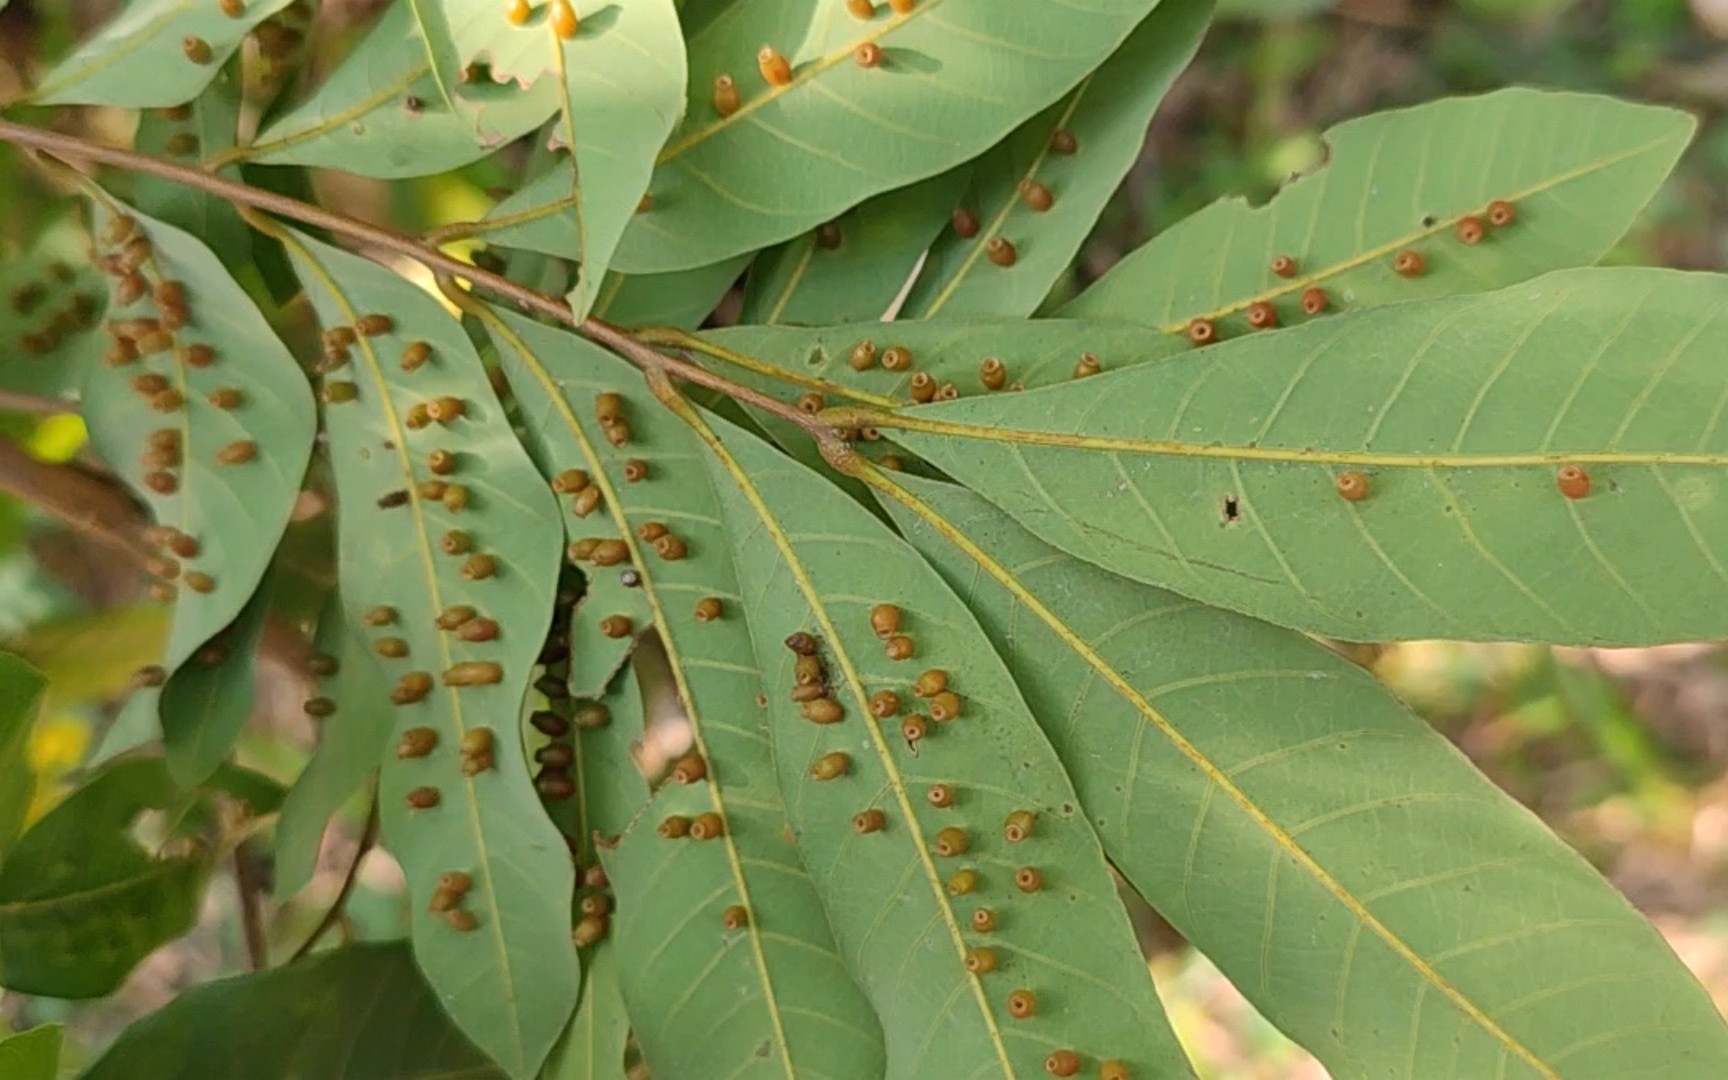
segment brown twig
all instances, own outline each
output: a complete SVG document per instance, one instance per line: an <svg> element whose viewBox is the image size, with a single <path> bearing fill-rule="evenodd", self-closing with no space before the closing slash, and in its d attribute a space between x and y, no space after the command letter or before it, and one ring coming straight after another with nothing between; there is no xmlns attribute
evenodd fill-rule
<svg viewBox="0 0 1728 1080"><path fill-rule="evenodd" d="M0 439L0 491L39 507L81 533L140 562L150 553L141 538L145 516L128 492L77 467L38 461L10 440Z"/></svg>
<svg viewBox="0 0 1728 1080"><path fill-rule="evenodd" d="M8 412L33 415L54 415L77 412L77 406L73 403L57 397L34 394L8 389L0 388L0 412Z"/></svg>
<svg viewBox="0 0 1728 1080"><path fill-rule="evenodd" d="M649 372L659 372L715 390L796 424L825 446L837 440L831 428L790 405L711 372L696 363L658 351L615 326L593 317L577 321L565 302L455 258L418 239L285 196L226 180L209 172L73 136L0 120L0 140L74 159L109 165L170 180L226 199L238 205L277 214L419 261L440 274L462 280L518 304L525 310L554 319Z"/></svg>
<svg viewBox="0 0 1728 1080"><path fill-rule="evenodd" d="M355 853L336 898L317 926L292 955L289 962L296 962L308 954L320 939L344 917L347 902L357 883L360 868L366 856L376 841L379 824L377 799L374 793L366 822Z"/></svg>
<svg viewBox="0 0 1728 1080"><path fill-rule="evenodd" d="M257 856L248 840L237 844L233 852L234 873L245 942L250 969L254 971L264 970L268 965L268 948L263 923L262 903L263 881L259 869Z"/></svg>

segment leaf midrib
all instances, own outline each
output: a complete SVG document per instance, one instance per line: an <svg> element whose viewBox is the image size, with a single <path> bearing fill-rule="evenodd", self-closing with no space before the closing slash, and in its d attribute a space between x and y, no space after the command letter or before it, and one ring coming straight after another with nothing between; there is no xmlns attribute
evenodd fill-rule
<svg viewBox="0 0 1728 1080"><path fill-rule="evenodd" d="M1019 604L1036 617L1203 774L1212 789L1224 793L1290 860L1298 865L1355 918L1358 926L1366 927L1429 984L1508 1051L1549 1080L1558 1080L1559 1074L1491 1018L1391 929L1377 919L1351 891L1335 878L1243 790L1234 784L1228 774L1187 738L1074 630L1004 567L932 507L867 463L857 475L919 516L1009 592Z"/></svg>

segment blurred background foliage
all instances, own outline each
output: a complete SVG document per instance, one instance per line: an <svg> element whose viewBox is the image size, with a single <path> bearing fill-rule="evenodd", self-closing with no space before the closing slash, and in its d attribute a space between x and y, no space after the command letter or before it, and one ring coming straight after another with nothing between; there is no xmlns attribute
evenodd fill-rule
<svg viewBox="0 0 1728 1080"><path fill-rule="evenodd" d="M1336 122L1373 111L1516 84L1603 92L1688 108L1703 121L1698 140L1648 214L1607 261L1728 270L1728 0L1220 0L1220 18L1197 60L1165 100L1140 161L1083 251L1073 282L1082 284L1167 225L1228 193L1264 200L1291 176L1325 160L1319 133ZM1706 644L1616 651L1429 642L1339 647L1381 676L1503 786L1584 853L1654 920L1726 1010L1728 995L1728 651ZM0 644L39 665L52 680L30 751L39 779L32 820L64 794L67 776L98 749L132 672L155 656L166 622L128 570L57 523L0 493ZM1324 1071L1258 1017L1210 966L1143 910L1144 940L1176 1026L1211 1080L1315 1080ZM114 998L77 1005L15 995L0 997L0 1027L68 1022L67 1068L79 1068L130 1022L186 986L245 968L233 882L216 881L198 931L151 957ZM408 232L480 213L522 160L508 152L448 176L383 184L324 174L311 178L319 198ZM254 720L240 749L243 762L286 782L303 766L312 738L296 673L304 645L287 626L265 634ZM113 0L14 0L0 12L0 100L113 10ZM10 148L0 150L0 246L16 250L80 209L53 180ZM275 909L268 930L273 957L286 958L332 900L362 832L365 807L357 803L327 836L317 879L294 900ZM40 459L98 470L76 418L11 412L0 399L0 433ZM344 930L352 941L401 935L398 874L386 855L368 854ZM382 5L379 0L322 0L305 70L323 72ZM129 113L73 110L31 118L122 143L130 139ZM317 506L305 506L287 544L322 551Z"/></svg>

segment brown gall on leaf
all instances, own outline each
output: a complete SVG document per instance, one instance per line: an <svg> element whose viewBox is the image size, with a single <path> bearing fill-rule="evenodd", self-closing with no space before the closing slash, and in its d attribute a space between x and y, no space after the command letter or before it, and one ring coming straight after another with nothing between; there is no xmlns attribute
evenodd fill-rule
<svg viewBox="0 0 1728 1080"><path fill-rule="evenodd" d="M1591 481L1586 471L1577 465L1566 465L1558 469L1556 475L1557 487L1566 498L1576 500L1587 497L1591 489Z"/></svg>
<svg viewBox="0 0 1728 1080"><path fill-rule="evenodd" d="M1348 470L1338 474L1335 482L1337 493L1348 502L1359 502L1364 500L1370 495L1370 483L1368 477L1360 471Z"/></svg>
<svg viewBox="0 0 1728 1080"><path fill-rule="evenodd" d="M968 951L965 957L964 964L967 971L974 975L982 975L990 973L996 970L999 962L996 951L989 947L977 947Z"/></svg>
<svg viewBox="0 0 1728 1080"><path fill-rule="evenodd" d="M854 832L863 835L877 832L883 829L885 825L885 814L879 808L871 808L856 814L852 820L852 825Z"/></svg>
<svg viewBox="0 0 1728 1080"><path fill-rule="evenodd" d="M603 636L614 639L621 639L629 636L633 629L633 621L625 615L615 614L603 618L598 627Z"/></svg>
<svg viewBox="0 0 1728 1080"><path fill-rule="evenodd" d="M699 601L694 612L694 616L698 622L705 623L715 621L722 617L723 611L722 601L714 597L706 597Z"/></svg>
<svg viewBox="0 0 1728 1080"><path fill-rule="evenodd" d="M428 809L438 806L441 800L440 792L436 787L423 786L412 789L407 793L406 802L410 808L420 810Z"/></svg>
<svg viewBox="0 0 1728 1080"><path fill-rule="evenodd" d="M723 835L725 831L724 821L718 813L712 812L704 812L691 821L689 829L689 834L692 839L702 841L715 839Z"/></svg>
<svg viewBox="0 0 1728 1080"><path fill-rule="evenodd" d="M1458 220L1455 227L1455 232L1459 241L1468 246L1473 246L1477 244L1484 238L1486 231L1483 221L1475 215L1466 215Z"/></svg>
<svg viewBox="0 0 1728 1080"><path fill-rule="evenodd" d="M1489 223L1496 227L1504 227L1512 224L1516 217L1516 209L1514 204L1507 200L1496 200L1487 207L1486 216Z"/></svg>
<svg viewBox="0 0 1728 1080"><path fill-rule="evenodd" d="M699 753L689 753L678 760L671 774L671 778L675 781L682 784L692 784L700 781L707 776L707 766L705 761Z"/></svg>
<svg viewBox="0 0 1728 1080"><path fill-rule="evenodd" d="M1101 1064L1099 1074L1099 1080L1131 1080L1131 1075L1127 1067L1123 1062L1116 1060L1110 1060Z"/></svg>
<svg viewBox="0 0 1728 1080"><path fill-rule="evenodd" d="M1006 820L1004 827L1004 838L1011 843L1021 843L1031 836L1035 825L1035 815L1029 810L1018 810L1011 813Z"/></svg>
<svg viewBox="0 0 1728 1080"><path fill-rule="evenodd" d="M1054 153L1065 156L1077 153L1078 149L1077 139L1072 132L1065 129L1058 128L1051 133L1050 148Z"/></svg>
<svg viewBox="0 0 1728 1080"><path fill-rule="evenodd" d="M374 651L381 657L388 659L394 659L403 658L409 655L409 645L405 639L398 637L381 637L374 642Z"/></svg>
<svg viewBox="0 0 1728 1080"><path fill-rule="evenodd" d="M842 722L844 718L844 712L841 706L831 698L819 697L813 700L805 701L801 706L801 713L804 719L819 725L829 725Z"/></svg>
<svg viewBox="0 0 1728 1080"><path fill-rule="evenodd" d="M715 76L711 96L711 102L716 114L723 118L732 116L741 106L741 95L733 76L724 73Z"/></svg>
<svg viewBox="0 0 1728 1080"><path fill-rule="evenodd" d="M927 790L926 795L927 800L932 807L939 808L949 808L954 804L955 798L954 790L950 785L938 783L930 786Z"/></svg>
<svg viewBox="0 0 1728 1080"><path fill-rule="evenodd" d="M183 581L186 587L192 591L203 594L207 594L214 591L216 584L211 575L198 571L188 571L184 576Z"/></svg>
<svg viewBox="0 0 1728 1080"><path fill-rule="evenodd" d="M519 26L526 24L532 13L532 7L528 0L509 0L505 10L505 17L512 25Z"/></svg>
<svg viewBox="0 0 1728 1080"><path fill-rule="evenodd" d="M960 714L962 706L960 697L952 691L944 691L933 696L929 703L929 711L931 719L938 723L946 723L954 719Z"/></svg>
<svg viewBox="0 0 1728 1080"><path fill-rule="evenodd" d="M846 0L848 10L856 19L867 20L873 18L875 11L874 0Z"/></svg>
<svg viewBox="0 0 1728 1080"><path fill-rule="evenodd" d="M830 752L817 759L810 767L809 774L812 779L818 781L827 781L836 779L847 774L850 770L850 757L842 752Z"/></svg>
<svg viewBox="0 0 1728 1080"><path fill-rule="evenodd" d="M1025 178L1017 184L1017 190L1023 203L1031 210L1038 213L1047 212L1053 205L1053 195L1047 186L1036 180Z"/></svg>
<svg viewBox="0 0 1728 1080"><path fill-rule="evenodd" d="M550 11L550 23L559 40L568 41L576 37L580 28L580 21L569 0L551 0Z"/></svg>
<svg viewBox="0 0 1728 1080"><path fill-rule="evenodd" d="M534 755L534 761L551 769L568 769L574 764L574 748L567 743L553 742L539 748Z"/></svg>
<svg viewBox="0 0 1728 1080"><path fill-rule="evenodd" d="M885 644L885 652L889 659L896 661L903 661L911 658L916 655L916 644L909 636L897 634L889 638Z"/></svg>
<svg viewBox="0 0 1728 1080"><path fill-rule="evenodd" d="M1303 292L1301 299L1301 305L1305 314L1311 317L1326 311L1330 306L1330 298L1324 290L1318 287L1311 287Z"/></svg>
<svg viewBox="0 0 1728 1080"><path fill-rule="evenodd" d="M1032 991L1025 989L1017 989L1009 994L1006 1000L1006 1006L1009 1013L1013 1018L1022 1020L1030 1018L1036 1013L1036 998Z"/></svg>
<svg viewBox="0 0 1728 1080"><path fill-rule="evenodd" d="M1064 1078L1072 1077L1078 1074L1082 1064L1078 1054L1069 1049L1060 1049L1050 1054L1046 1059L1045 1064L1046 1072L1055 1077Z"/></svg>
<svg viewBox="0 0 1728 1080"><path fill-rule="evenodd" d="M877 359L876 345L872 341L864 340L855 345L848 355L848 364L853 370L861 372L869 369L875 366Z"/></svg>
<svg viewBox="0 0 1728 1080"><path fill-rule="evenodd" d="M791 66L785 56L771 46L765 44L757 54L758 69L763 79L770 85L776 87L783 87L791 84L793 77Z"/></svg>
<svg viewBox="0 0 1728 1080"><path fill-rule="evenodd" d="M535 777L534 784L536 791L542 798L552 801L563 801L573 797L576 789L574 781L566 771L550 767L542 769Z"/></svg>
<svg viewBox="0 0 1728 1080"><path fill-rule="evenodd" d="M917 404L927 403L935 399L938 387L936 379L927 372L920 371L913 374L908 385L908 391L913 402Z"/></svg>
<svg viewBox="0 0 1728 1080"><path fill-rule="evenodd" d="M1419 252L1407 249L1401 252L1394 258L1392 266L1395 272L1401 276L1408 277L1417 277L1424 273L1426 264L1424 258Z"/></svg>
<svg viewBox="0 0 1728 1080"><path fill-rule="evenodd" d="M1094 376L1102 372L1101 363L1095 354L1089 352L1081 354L1072 371L1072 378L1079 379Z"/></svg>
<svg viewBox="0 0 1728 1080"><path fill-rule="evenodd" d="M489 661L467 661L454 664L443 673L442 680L446 687L467 687L496 684L502 680L502 668L498 663Z"/></svg>
<svg viewBox="0 0 1728 1080"><path fill-rule="evenodd" d="M440 738L435 730L427 727L414 727L404 731L396 750L396 756L400 759L414 759L428 756L436 747Z"/></svg>
<svg viewBox="0 0 1728 1080"><path fill-rule="evenodd" d="M981 933L993 932L996 927L996 918L994 913L991 909L981 907L974 910L970 920L972 929L976 932Z"/></svg>
<svg viewBox="0 0 1728 1080"><path fill-rule="evenodd" d="M910 351L904 347L896 345L891 347L884 351L881 357L881 364L885 370L898 373L909 370L913 362L913 357Z"/></svg>
<svg viewBox="0 0 1728 1080"><path fill-rule="evenodd" d="M583 916L572 930L571 935L573 944L580 948L591 946L603 938L608 931L608 919L603 916L591 916Z"/></svg>
<svg viewBox="0 0 1728 1080"><path fill-rule="evenodd" d="M210 63L213 58L213 53L210 44L201 37L189 35L184 38L182 44L183 53L188 60L195 64L202 65Z"/></svg>
<svg viewBox="0 0 1728 1080"><path fill-rule="evenodd" d="M1190 342L1197 346L1206 346L1217 340L1217 332L1215 323L1210 319L1198 318L1191 321L1187 327L1186 334Z"/></svg>
<svg viewBox="0 0 1728 1080"><path fill-rule="evenodd" d="M872 715L878 719L885 720L890 719L898 715L901 709L901 701L898 695L894 691L885 689L876 692L869 698L868 707Z"/></svg>
<svg viewBox="0 0 1728 1080"><path fill-rule="evenodd" d="M1044 876L1041 871L1033 867L1021 867L1015 873L1015 885L1018 890L1024 893L1033 893L1041 891L1045 882Z"/></svg>
<svg viewBox="0 0 1728 1080"><path fill-rule="evenodd" d="M979 381L988 390L994 391L1002 389L1006 384L1006 370L1001 360L995 357L990 357L982 361L979 368ZM1096 368L1096 357L1093 364Z"/></svg>
<svg viewBox="0 0 1728 1080"><path fill-rule="evenodd" d="M1017 261L1017 250L1013 244L1005 238L1000 236L993 236L985 243L986 255L990 262L999 267L1006 268L1014 266Z"/></svg>
<svg viewBox="0 0 1728 1080"><path fill-rule="evenodd" d="M1276 276L1287 279L1296 276L1298 268L1295 259L1285 254L1280 254L1271 261L1271 270Z"/></svg>
<svg viewBox="0 0 1728 1080"><path fill-rule="evenodd" d="M744 928L748 923L748 913L742 905L731 905L724 910L721 921L724 928L729 931L734 931Z"/></svg>
<svg viewBox="0 0 1728 1080"><path fill-rule="evenodd" d="M938 831L932 842L932 850L937 856L945 858L959 857L969 849L969 839L964 830L957 827L949 826Z"/></svg>
<svg viewBox="0 0 1728 1080"><path fill-rule="evenodd" d="M326 719L335 714L337 707L335 701L327 697L318 696L308 699L303 702L302 710L306 715L315 719Z"/></svg>
<svg viewBox="0 0 1728 1080"><path fill-rule="evenodd" d="M969 869L961 869L951 876L946 886L947 892L952 896L966 895L975 891L978 885L978 876L975 870Z"/></svg>

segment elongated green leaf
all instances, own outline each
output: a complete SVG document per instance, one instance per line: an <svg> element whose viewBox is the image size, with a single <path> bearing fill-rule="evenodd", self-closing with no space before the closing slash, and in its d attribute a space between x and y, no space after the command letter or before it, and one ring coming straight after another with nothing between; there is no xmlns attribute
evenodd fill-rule
<svg viewBox="0 0 1728 1080"><path fill-rule="evenodd" d="M508 1074L491 1065L444 1015L438 995L422 979L407 948L400 943L354 945L271 971L206 983L183 992L172 1003L134 1023L85 1075L82 1080L297 1080L500 1080Z"/></svg>
<svg viewBox="0 0 1728 1080"><path fill-rule="evenodd" d="M824 229L834 228L839 244L825 248L821 230L800 236L761 255L752 266L740 321L749 324L817 325L879 319L890 309L954 208L971 169L964 166L919 183L880 195L846 212Z"/></svg>
<svg viewBox="0 0 1728 1080"><path fill-rule="evenodd" d="M1065 316L1132 320L1180 333L1193 318L1225 319L1223 336L1248 328L1238 316L1255 302L1274 302L1286 323L1301 319L1300 295L1312 287L1326 291L1332 310L1498 288L1556 269L1594 263L1617 241L1668 174L1696 127L1686 113L1587 95L1509 89L1479 97L1450 99L1353 120L1327 132L1328 163L1257 209L1238 198L1222 201L1170 228L1130 256L1060 312ZM1469 247L1454 235L1463 215L1481 215L1494 199L1514 202L1516 220ZM1391 261L1404 249L1422 254L1426 272L1411 278L1394 272ZM1296 260L1295 276L1280 279L1270 267L1280 253Z"/></svg>
<svg viewBox="0 0 1728 1080"><path fill-rule="evenodd" d="M844 954L883 1021L892 1076L1044 1076L1046 1056L1067 1047L1087 1061L1122 1059L1136 1076L1191 1076L1157 1000L1098 843L1059 762L975 621L934 571L879 521L816 475L734 428L712 428L688 410L710 447L710 464L748 605L746 613L766 686L777 776L798 847L829 913ZM958 714L910 741L896 719L872 720L871 694L893 690L907 713L927 708L910 689L925 669L942 671L960 702ZM835 724L810 723L790 697L795 655L785 642L794 633L812 634L843 718ZM871 628L874 604L897 604L917 659L892 659ZM1028 989L1051 1006L1033 1023L1014 1020L1006 999L1014 988ZM816 763L834 752L849 755L845 774L826 781L812 777ZM943 808L928 793L935 784L949 786L952 804ZM1007 831L1021 819L1029 825L1016 842ZM975 907L994 924L979 931ZM856 815L880 814L875 829Z"/></svg>
<svg viewBox="0 0 1728 1080"><path fill-rule="evenodd" d="M1152 114L1177 75L1191 60L1209 24L1214 0L1165 0L1098 70L1088 75L1076 89L1019 128L978 162L963 204L976 222L975 235L965 238L948 229L933 248L899 315L903 319L981 315L1031 315L1067 268L1108 201L1139 155ZM1016 256L1011 268L1000 267L986 252L996 237L1011 244ZM1038 185L1054 202L1040 211L1034 203L1041 193L1021 185ZM1070 137L1076 150L1064 153L1052 143Z"/></svg>
<svg viewBox="0 0 1728 1080"><path fill-rule="evenodd" d="M577 841L583 868L597 864L596 837L612 840L622 833L650 800L649 787L630 754L631 743L643 733L643 703L636 681L625 672L596 703L606 708L611 723L593 730L576 725L569 739L576 756L570 771L577 785L576 797L551 806L553 818ZM571 644L578 652L588 641L580 638ZM579 709L590 703L575 701Z"/></svg>
<svg viewBox="0 0 1728 1080"><path fill-rule="evenodd" d="M232 623L198 650L191 662L178 669L163 688L157 704L167 765L176 782L186 789L203 782L230 755L256 700L256 651L271 604L269 577Z"/></svg>
<svg viewBox="0 0 1728 1080"><path fill-rule="evenodd" d="M30 765L28 754L31 733L34 727L38 701L46 683L42 675L22 659L7 653L0 653L0 865L4 864L6 854L22 827L35 791L35 777Z"/></svg>
<svg viewBox="0 0 1728 1080"><path fill-rule="evenodd" d="M173 109L147 111L142 115L134 141L138 152L196 163L199 159L228 154L237 141L242 92L240 62L228 64L194 100ZM229 200L181 183L142 174L135 181L134 196L141 211L200 238L233 273L250 263L252 235ZM217 171L225 180L240 180L238 165L229 165Z"/></svg>
<svg viewBox="0 0 1728 1080"><path fill-rule="evenodd" d="M289 5L292 0L246 0L232 17L214 0L131 0L123 11L108 20L97 33L45 75L29 97L38 104L108 105L129 108L170 107L196 98L252 29Z"/></svg>
<svg viewBox="0 0 1728 1080"><path fill-rule="evenodd" d="M210 854L197 841L177 854L149 853L126 833L134 818L146 809L167 807L197 797L180 795L160 760L135 759L113 765L66 798L20 838L0 872L0 985L18 991L70 998L100 997L112 991L139 960L159 946L191 928L210 865Z"/></svg>
<svg viewBox="0 0 1728 1080"><path fill-rule="evenodd" d="M879 4L875 18L865 23L847 14L843 0L765 0L736 6L706 23L690 43L689 83L695 103L660 154L652 186L653 209L634 218L612 262L627 273L657 273L705 265L791 238L872 196L939 173L970 159L1068 90L1115 48L1158 0L1109 0L1090 6L1061 3L1004 6L995 0L922 0L905 16ZM507 224L514 245L552 244L565 226L556 189L513 199L509 216L487 223L492 229ZM765 45L778 49L792 65L791 81L771 87L756 69L757 51ZM743 99L736 111L722 117L711 102L714 79L723 74L733 77ZM879 67L855 64L853 51L868 43L882 50ZM999 62L1007 52L1016 58L1011 66Z"/></svg>
<svg viewBox="0 0 1728 1080"><path fill-rule="evenodd" d="M82 411L96 449L150 506L157 524L177 535L163 553L176 555L161 567L179 586L172 627L162 664L171 672L232 621L255 592L289 519L311 449L317 418L303 374L255 306L204 243L176 227L136 214L91 188L101 252L125 263L142 258L136 270L110 276L110 362L91 367L85 380ZM179 283L186 324L168 331L157 295ZM143 295L125 306L119 303L124 288L143 289ZM110 241L123 231L133 234L123 245Z"/></svg>
<svg viewBox="0 0 1728 1080"><path fill-rule="evenodd" d="M1001 506L1046 541L1108 569L1282 624L1356 640L1443 637L1614 644L1716 638L1728 631L1728 612L1697 600L1723 590L1728 392L1712 348L1728 312L1728 278L1643 268L1565 271L1485 296L1393 306L1217 347L1177 363L1150 364L1028 394L959 402L877 420L916 451ZM1340 481L1367 485L1361 502L1339 496Z"/></svg>
<svg viewBox="0 0 1728 1080"><path fill-rule="evenodd" d="M610 942L602 941L591 952L584 966L584 978L581 1002L563 1038L554 1049L543 1074L544 1080L627 1080L624 1060L630 1029L630 1021L620 989L616 949Z"/></svg>
<svg viewBox="0 0 1728 1080"><path fill-rule="evenodd" d="M89 240L70 218L49 228L25 251L0 251L0 351L0 387L34 394L67 395L80 388L88 368L97 362L105 343L94 330L107 304L106 288L83 252Z"/></svg>
<svg viewBox="0 0 1728 1080"><path fill-rule="evenodd" d="M0 1074L12 1080L57 1080L63 1029L58 1025L44 1025L10 1036L0 1037Z"/></svg>
<svg viewBox="0 0 1728 1080"><path fill-rule="evenodd" d="M744 255L709 266L663 274L629 275L609 273L590 314L624 327L665 326L693 330L700 326L744 271L752 257Z"/></svg>
<svg viewBox="0 0 1728 1080"><path fill-rule="evenodd" d="M499 309L481 312L507 372L524 400L529 438L558 451L604 486L607 521L590 526L596 536L622 539L631 547L630 567L649 606L707 773L700 784L666 783L614 848L601 851L618 904L611 928L619 955L620 977L638 1042L657 1079L745 1076L869 1078L883 1075L882 1043L869 1005L843 968L818 897L789 838L756 698L763 690L742 612L743 601L713 490L697 459L702 450L682 424L659 407L632 368L582 340ZM730 826L717 841L668 840L657 834L659 823L672 814L693 818L703 813L720 813ZM630 445L615 449L595 416L594 398L604 392L620 394L631 431ZM686 558L668 560L640 538L641 527L660 521L686 545ZM647 480L620 483L623 462L632 456L648 462ZM723 912L735 905L747 910L747 925L726 931ZM720 616L703 621L696 609L708 597L719 602ZM614 712L613 728L640 718L640 712ZM574 638L577 651L592 643Z"/></svg>
<svg viewBox="0 0 1728 1080"><path fill-rule="evenodd" d="M326 427L340 505L338 522L343 601L355 630L380 656L395 696L412 698L416 679L424 696L397 709L396 736L426 728L437 743L426 757L386 757L380 779L381 826L386 844L407 874L415 955L457 1024L514 1078L533 1076L565 1025L575 1004L580 967L569 939L568 907L574 878L563 840L540 810L517 733L521 702L545 634L558 581L558 510L491 394L478 355L463 329L432 297L378 264L291 233L283 241L331 342L342 327L358 333L325 364ZM464 933L430 907L441 873L467 872L473 883L461 906L478 924ZM458 604L495 623L496 637L474 641L434 622ZM464 740L489 739L491 767L466 776L460 762ZM434 472L431 454L450 454L447 471ZM437 405L443 420L417 419L430 403Z"/></svg>
<svg viewBox="0 0 1728 1080"><path fill-rule="evenodd" d="M617 246L646 191L660 148L683 114L685 102L684 42L672 0L637 0L629 4L586 3L579 6L580 26L573 38L565 41L552 24L551 5L544 5L521 27L499 17L495 0L446 0L462 56L488 57L495 76L513 78L526 85L545 77L557 91L558 111L553 141L570 150L562 162L494 209L489 241L573 257L579 264L577 285L569 297L576 316L585 316L593 304ZM525 212L533 224L516 228L513 220ZM547 220L548 208L555 208L556 220Z"/></svg>
<svg viewBox="0 0 1728 1080"><path fill-rule="evenodd" d="M311 882L328 819L345 801L361 790L384 757L395 718L388 703L388 689L379 666L370 658L364 638L350 631L338 596L333 594L319 622L313 648L322 666L335 661L336 671L317 678L317 691L336 705L335 712L320 722L318 746L284 800L276 832L273 894L282 901Z"/></svg>
<svg viewBox="0 0 1728 1080"><path fill-rule="evenodd" d="M1260 1010L1342 1076L1449 1074L1459 1076L1710 1075L1728 1063L1728 1028L1656 931L1585 864L1365 673L1300 635L1127 581L1049 548L975 494L909 476L896 480L909 505L890 504L908 537L967 597L1062 757L1114 864L1187 938L1209 955Z"/></svg>
<svg viewBox="0 0 1728 1080"><path fill-rule="evenodd" d="M558 106L550 83L527 90L511 82L460 83L460 73L439 72L434 53L454 45L429 39L439 28L415 17L439 7L421 0L387 6L379 21L312 96L268 125L240 156L255 162L323 167L384 179L435 174L455 169L538 127ZM503 23L502 5L493 4L488 15Z"/></svg>

